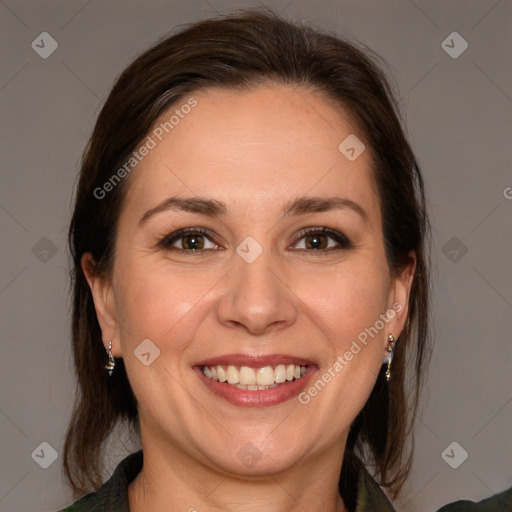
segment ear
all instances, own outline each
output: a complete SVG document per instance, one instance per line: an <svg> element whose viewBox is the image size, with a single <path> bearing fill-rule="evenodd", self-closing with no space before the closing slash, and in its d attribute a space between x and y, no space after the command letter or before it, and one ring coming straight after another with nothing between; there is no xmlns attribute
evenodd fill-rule
<svg viewBox="0 0 512 512"><path fill-rule="evenodd" d="M112 286L109 280L100 276L97 272L95 263L91 253L83 253L81 260L81 265L90 288L93 298L97 317L102 333L103 344L106 350L112 341L112 353L114 357L121 357L119 327L116 314L115 299Z"/></svg>
<svg viewBox="0 0 512 512"><path fill-rule="evenodd" d="M408 315L408 310L409 298L413 280L415 273L417 260L415 252L411 251L408 256L409 258L407 265L403 268L398 276L393 276L389 296L388 306L391 310L395 311L395 315L389 323L387 327L389 334L393 335L396 340L403 331Z"/></svg>

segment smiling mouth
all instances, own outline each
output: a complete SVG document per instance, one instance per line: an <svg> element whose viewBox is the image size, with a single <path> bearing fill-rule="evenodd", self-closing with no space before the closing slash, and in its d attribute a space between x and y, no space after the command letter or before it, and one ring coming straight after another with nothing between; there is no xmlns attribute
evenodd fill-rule
<svg viewBox="0 0 512 512"><path fill-rule="evenodd" d="M205 376L209 379L232 386L238 389L252 391L261 391L276 388L290 382L301 379L307 372L307 365L287 364L279 364L274 366L265 366L257 368L246 366L224 365L202 366L201 368Z"/></svg>

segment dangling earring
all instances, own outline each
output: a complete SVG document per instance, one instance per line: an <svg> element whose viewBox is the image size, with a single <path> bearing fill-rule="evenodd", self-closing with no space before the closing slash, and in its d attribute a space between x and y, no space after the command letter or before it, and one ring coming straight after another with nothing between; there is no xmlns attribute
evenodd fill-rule
<svg viewBox="0 0 512 512"><path fill-rule="evenodd" d="M115 360L112 354L112 342L110 342L107 351L109 359L108 363L105 367L105 368L108 372L109 376L111 376L115 367Z"/></svg>
<svg viewBox="0 0 512 512"><path fill-rule="evenodd" d="M394 347L396 342L392 334L389 334L388 338L388 342L387 351L388 353L386 357L387 363L387 367L386 374L385 374L387 382L389 382L391 378L391 364L393 357L393 353Z"/></svg>

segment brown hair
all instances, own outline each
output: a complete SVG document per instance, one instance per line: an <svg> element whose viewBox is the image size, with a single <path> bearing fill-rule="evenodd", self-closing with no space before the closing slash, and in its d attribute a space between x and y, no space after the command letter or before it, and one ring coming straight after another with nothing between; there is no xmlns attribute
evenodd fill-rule
<svg viewBox="0 0 512 512"><path fill-rule="evenodd" d="M344 106L357 122L373 155L373 171L380 198L385 248L390 271L395 274L404 268L410 251L416 252L417 264L410 295L408 320L395 349L392 381L386 382L383 369L366 404L351 427L341 470L340 490L349 507L360 464L371 466L380 483L395 498L406 478L412 462L414 418L431 351L428 331L429 295L428 246L430 231L426 210L423 180L413 153L403 131L394 93L371 52L305 25L286 21L267 10L256 10L200 21L163 40L138 57L118 78L101 111L82 160L74 211L69 230L73 302L72 337L74 360L78 380L77 397L64 444L64 470L76 496L99 487L102 483L103 461L102 449L114 427L124 420L138 433L137 404L121 359L117 360L115 373L109 378L104 369L106 358L92 296L81 266L81 255L91 251L98 275L109 276L112 269L117 223L129 181L126 177L100 201L94 193L127 161L161 115L172 105L192 92L211 86L245 90L261 82L289 84L308 87Z"/></svg>

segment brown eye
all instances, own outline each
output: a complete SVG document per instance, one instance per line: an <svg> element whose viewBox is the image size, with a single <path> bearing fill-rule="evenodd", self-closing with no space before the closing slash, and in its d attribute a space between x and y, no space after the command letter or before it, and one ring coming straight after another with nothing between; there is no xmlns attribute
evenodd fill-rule
<svg viewBox="0 0 512 512"><path fill-rule="evenodd" d="M200 228L184 228L170 234L165 237L159 242L159 246L165 249L165 250L191 253L196 252L204 252L208 250L215 249L219 247L212 239L212 237Z"/></svg>
<svg viewBox="0 0 512 512"><path fill-rule="evenodd" d="M199 250L203 249L204 244L203 235L193 234L195 235L188 235L181 237L182 243L182 248L185 249Z"/></svg>
<svg viewBox="0 0 512 512"><path fill-rule="evenodd" d="M326 249L328 246L328 237L323 234L313 234L305 236L306 247L309 249Z"/></svg>
<svg viewBox="0 0 512 512"><path fill-rule="evenodd" d="M353 245L349 239L341 232L324 227L320 228L307 228L301 231L299 240L296 245L302 242L303 246L301 247L295 247L299 250L310 252L318 251L324 253L334 250L340 250L353 248Z"/></svg>

